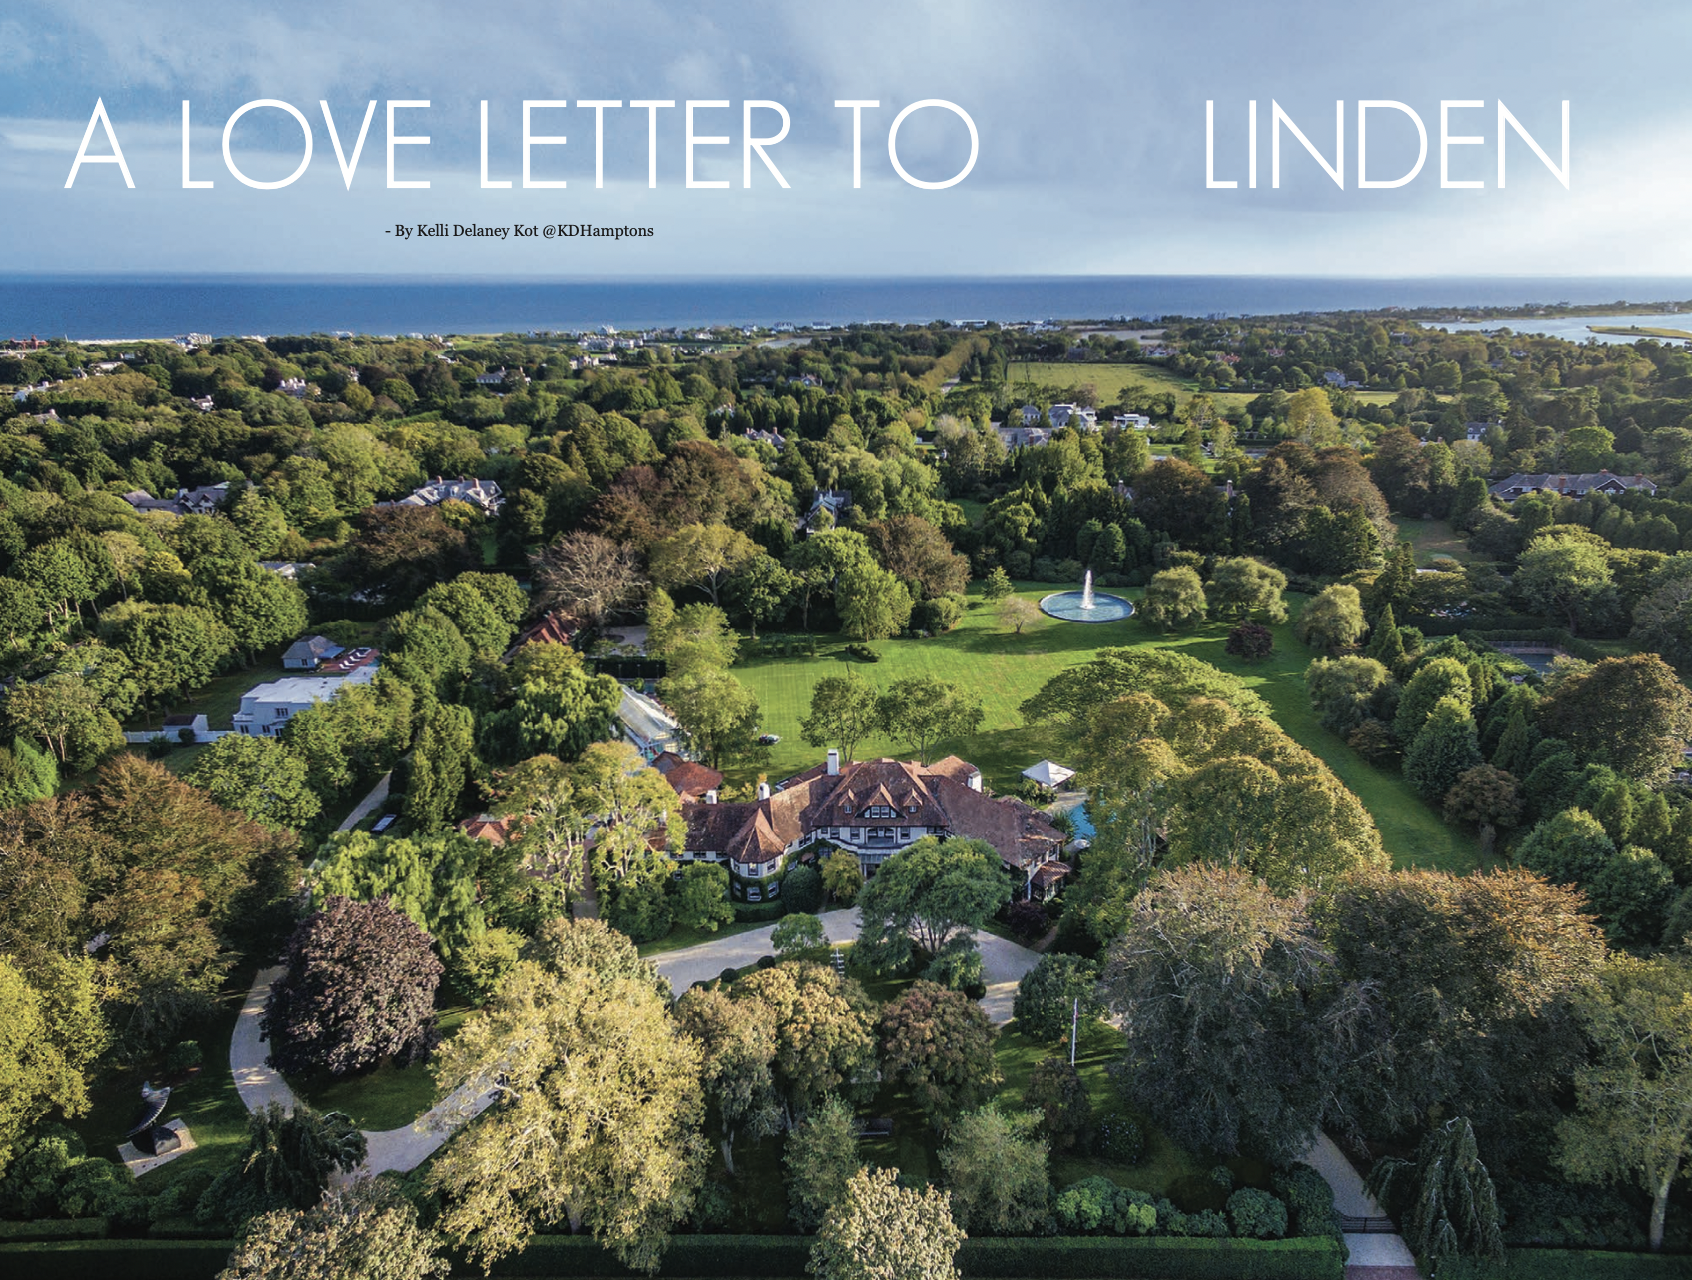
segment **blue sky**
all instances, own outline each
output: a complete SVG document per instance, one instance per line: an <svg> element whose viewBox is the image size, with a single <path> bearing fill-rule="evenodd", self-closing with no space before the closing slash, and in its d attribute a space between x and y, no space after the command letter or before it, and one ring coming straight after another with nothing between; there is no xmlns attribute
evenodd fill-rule
<svg viewBox="0 0 1692 1280"><path fill-rule="evenodd" d="M484 6L385 0L328 5L65 0L0 8L0 271L474 274L515 276L1180 274L1495 275L1692 275L1683 222L1692 190L1692 105L1683 89L1692 7L1664 2L1602 10L1587 3L1216 4L876 0L792 3L535 2ZM899 107L930 97L960 103L979 127L980 159L962 184L938 192L906 186L888 165L886 131ZM244 188L223 166L220 134L234 108L257 97L290 101L312 122L315 150L307 175L282 191ZM1417 111L1432 136L1428 162L1415 182L1395 190L1356 189L1356 100L1402 100ZM683 110L660 112L658 190L648 190L645 111L606 112L605 189L594 189L593 113L574 107L579 99L731 100L734 109L700 114L699 132L733 137L734 146L700 150L700 177L731 181L728 191L683 187ZM622 222L654 227L653 238L629 242L395 241L394 222ZM300 126L273 110L243 119L233 137L237 164L261 181L284 177L300 160ZM900 132L900 157L917 176L948 177L968 156L967 132L948 112L925 111ZM789 138L770 152L792 187L783 191L755 160L752 189L741 189L740 102L780 100L793 116ZM1275 98L1331 161L1336 98L1346 103L1346 189L1342 192L1290 136L1282 140L1283 188L1269 189L1269 101ZM1508 189L1496 190L1495 107L1500 98L1557 160L1562 99L1572 102L1570 191L1512 137ZM112 165L85 166L73 191L63 186L96 97L105 101L137 184L129 191ZM570 109L536 114L535 132L567 134L568 146L536 149L536 177L566 179L568 190L520 190L522 99L568 99ZM385 100L430 99L430 110L401 114L401 131L431 136L429 148L400 148L399 176L430 181L429 191L385 189ZM1397 176L1415 157L1414 126L1390 110L1370 116L1370 176ZM1453 119L1452 132L1487 140L1452 152L1452 177L1486 182L1482 190L1440 189L1438 139L1441 98L1484 101ZM317 103L328 99L347 148L369 99L380 103L350 192L343 183ZM865 117L862 188L851 188L851 118L836 98L880 99ZM518 180L510 191L479 188L478 103L489 99L491 177ZM1205 188L1205 100L1216 101L1217 176L1241 181L1229 191ZM1259 189L1245 189L1245 103L1259 100ZM181 99L193 100L192 175L213 190L181 189Z"/></svg>

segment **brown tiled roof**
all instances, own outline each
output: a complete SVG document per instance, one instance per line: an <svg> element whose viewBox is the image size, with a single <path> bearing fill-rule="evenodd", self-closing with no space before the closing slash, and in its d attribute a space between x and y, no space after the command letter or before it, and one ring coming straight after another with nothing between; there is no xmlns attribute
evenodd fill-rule
<svg viewBox="0 0 1692 1280"><path fill-rule="evenodd" d="M475 838L488 840L497 845L504 845L507 841L510 823L508 819L495 819L483 815L476 818L464 820L458 824L460 830Z"/></svg>
<svg viewBox="0 0 1692 1280"><path fill-rule="evenodd" d="M1043 887L1059 881L1070 873L1071 869L1069 865L1062 862L1052 861L1041 866L1034 872L1033 879L1036 884Z"/></svg>
<svg viewBox="0 0 1692 1280"><path fill-rule="evenodd" d="M724 774L700 763L682 760L663 772L665 779L682 799L691 800L701 798L708 791L720 788L724 780Z"/></svg>
<svg viewBox="0 0 1692 1280"><path fill-rule="evenodd" d="M1008 864L1022 869L1060 849L1063 839L1043 814L1018 800L991 798L971 788L965 780L979 773L973 765L950 756L934 766L884 759L847 763L836 776L820 765L789 778L768 800L710 805L684 800L683 814L688 830L686 848L695 851L721 852L743 862L776 856L808 833L827 827L860 826L924 827L988 841ZM878 805L894 810L891 818L869 818L865 811ZM677 765L669 775L672 783L685 766Z"/></svg>
<svg viewBox="0 0 1692 1280"><path fill-rule="evenodd" d="M661 774L667 776L670 770L685 762L684 758L672 750L665 750L654 757L651 763L651 767Z"/></svg>

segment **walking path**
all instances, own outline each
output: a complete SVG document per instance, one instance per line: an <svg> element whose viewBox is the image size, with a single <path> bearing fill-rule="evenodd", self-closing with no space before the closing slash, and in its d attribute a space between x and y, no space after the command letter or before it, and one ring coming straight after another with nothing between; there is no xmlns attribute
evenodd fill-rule
<svg viewBox="0 0 1692 1280"><path fill-rule="evenodd" d="M743 968L772 953L773 924L656 956L659 973L670 981L673 991L679 995L696 982L716 978L725 968ZM1041 958L1036 952L984 931L974 932L981 952L988 990L980 1004L994 1024L1009 1022L1018 982ZM856 909L838 909L819 916L831 944L856 940L862 924Z"/></svg>
<svg viewBox="0 0 1692 1280"><path fill-rule="evenodd" d="M1345 1241L1351 1253L1346 1270L1347 1280L1416 1280L1419 1276L1413 1254L1398 1234L1345 1233ZM1323 1133L1302 1159L1324 1176L1334 1190L1336 1211L1343 1216L1361 1218L1385 1218L1385 1212L1365 1190L1363 1180L1337 1145Z"/></svg>
<svg viewBox="0 0 1692 1280"><path fill-rule="evenodd" d="M359 803L339 826L336 831L351 831L367 816L386 802L390 793L391 772L382 776L367 795Z"/></svg>
<svg viewBox="0 0 1692 1280"><path fill-rule="evenodd" d="M456 1128L475 1117L494 1100L491 1093L472 1100L462 1089L437 1104L411 1124L386 1131L363 1130L368 1146L366 1160L352 1176L373 1175L388 1171L406 1172L418 1166L443 1144ZM253 1112L274 1101L290 1112L300 1103L284 1078L266 1063L267 1052L260 1034L260 1021L271 983L284 972L281 966L259 971L240 1013L231 1041L230 1066L241 1100Z"/></svg>

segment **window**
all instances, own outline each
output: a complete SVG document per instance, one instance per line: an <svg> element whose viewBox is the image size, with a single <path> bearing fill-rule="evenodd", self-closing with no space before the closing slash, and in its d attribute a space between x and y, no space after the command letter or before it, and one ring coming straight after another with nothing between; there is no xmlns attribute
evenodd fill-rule
<svg viewBox="0 0 1692 1280"><path fill-rule="evenodd" d="M911 830L908 828L900 828L899 833L899 840L909 842L911 838Z"/></svg>
<svg viewBox="0 0 1692 1280"><path fill-rule="evenodd" d="M896 816L896 810L889 806L869 806L865 811L865 817L880 819L889 819Z"/></svg>

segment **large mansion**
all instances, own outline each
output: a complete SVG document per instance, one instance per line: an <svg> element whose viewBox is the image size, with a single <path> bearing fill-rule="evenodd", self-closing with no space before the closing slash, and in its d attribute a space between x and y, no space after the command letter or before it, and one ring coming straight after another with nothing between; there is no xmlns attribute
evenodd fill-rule
<svg viewBox="0 0 1692 1280"><path fill-rule="evenodd" d="M1057 861L1065 838L1041 812L1018 800L985 795L979 769L954 756L929 765L885 759L841 763L838 751L829 750L826 761L781 783L774 789L762 783L756 800L723 803L714 787L700 794L694 772L712 772L682 763L665 773L680 794L687 831L682 860L723 862L728 868L735 897L754 902L779 891L773 880L792 859L825 844L855 852L867 876L889 856L927 835L983 839L998 851L1007 869L1043 889L1069 869Z"/></svg>

